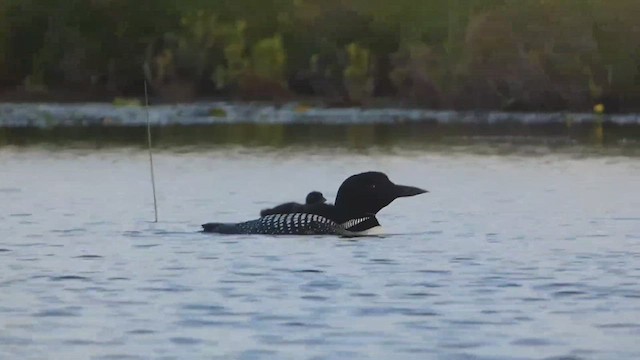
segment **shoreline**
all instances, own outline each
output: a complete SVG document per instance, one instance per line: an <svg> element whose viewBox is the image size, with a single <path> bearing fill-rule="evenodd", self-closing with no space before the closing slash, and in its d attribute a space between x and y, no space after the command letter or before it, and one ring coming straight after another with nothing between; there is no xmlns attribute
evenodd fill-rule
<svg viewBox="0 0 640 360"><path fill-rule="evenodd" d="M149 118L152 126L236 124L321 124L334 125L426 123L451 125L480 124L487 125L512 123L527 125L550 124L563 124L569 127L573 124L608 123L623 125L640 126L640 113L620 114L604 114L569 112L510 112L485 110L465 111L391 107L382 108L374 107L335 107L311 106L301 102L289 102L281 104L261 102L207 101L178 104L149 105ZM95 102L87 103L52 103L44 102L22 103L0 103L0 127L33 127L38 128L91 126L114 127L141 126L146 125L147 120L145 107L136 102L119 104Z"/></svg>

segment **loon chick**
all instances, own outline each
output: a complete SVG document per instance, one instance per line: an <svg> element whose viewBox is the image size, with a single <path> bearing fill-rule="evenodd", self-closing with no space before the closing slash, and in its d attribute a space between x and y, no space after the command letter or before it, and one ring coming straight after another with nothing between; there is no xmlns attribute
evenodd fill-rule
<svg viewBox="0 0 640 360"><path fill-rule="evenodd" d="M257 234L290 235L332 234L350 236L364 234L369 230L380 226L375 216L380 210L388 205L397 198L413 196L428 192L420 188L394 184L383 172L365 172L348 177L341 185L336 196L335 206L322 203L318 204L304 205L301 210L270 215L254 220L238 223L208 223L202 225L203 231L207 232L227 234Z"/></svg>
<svg viewBox="0 0 640 360"><path fill-rule="evenodd" d="M260 212L260 216L263 217L269 215L287 213L294 213L302 211L304 207L304 205L298 203L292 202L288 202L269 209L264 209ZM307 196L305 200L305 205L321 204L326 202L326 200L321 192L315 191L311 191Z"/></svg>

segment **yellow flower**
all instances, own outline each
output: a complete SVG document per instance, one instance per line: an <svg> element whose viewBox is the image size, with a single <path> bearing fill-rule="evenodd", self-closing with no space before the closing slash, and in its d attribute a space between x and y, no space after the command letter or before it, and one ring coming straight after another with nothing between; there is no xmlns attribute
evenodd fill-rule
<svg viewBox="0 0 640 360"><path fill-rule="evenodd" d="M599 103L595 105L593 109L595 113L600 114L602 114L604 112L605 108L603 104L601 103Z"/></svg>

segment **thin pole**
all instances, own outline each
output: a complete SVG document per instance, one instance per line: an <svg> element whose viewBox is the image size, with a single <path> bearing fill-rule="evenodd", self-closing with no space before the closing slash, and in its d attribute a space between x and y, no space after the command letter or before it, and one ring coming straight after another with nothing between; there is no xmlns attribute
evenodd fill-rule
<svg viewBox="0 0 640 360"><path fill-rule="evenodd" d="M145 104L147 123L147 129L148 149L149 155L150 171L152 187L154 206L155 221L154 222L158 223L158 215L157 204L156 191L153 160L152 149L151 129L149 113L149 107L147 87L147 82L145 79L144 84L145 100Z"/></svg>

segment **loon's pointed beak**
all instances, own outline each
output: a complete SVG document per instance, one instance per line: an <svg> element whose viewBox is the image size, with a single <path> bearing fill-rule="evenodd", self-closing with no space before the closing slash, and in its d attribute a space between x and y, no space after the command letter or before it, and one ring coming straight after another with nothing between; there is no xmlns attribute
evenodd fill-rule
<svg viewBox="0 0 640 360"><path fill-rule="evenodd" d="M417 195L425 193L428 193L428 191L420 188L410 186L400 185L395 185L394 188L394 193L396 198L401 197L408 197Z"/></svg>

